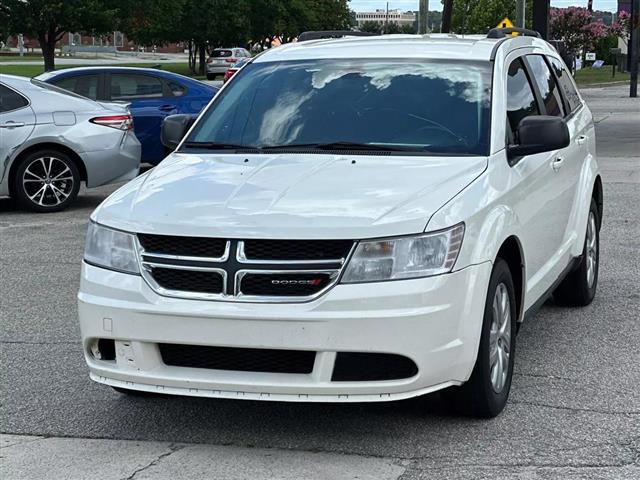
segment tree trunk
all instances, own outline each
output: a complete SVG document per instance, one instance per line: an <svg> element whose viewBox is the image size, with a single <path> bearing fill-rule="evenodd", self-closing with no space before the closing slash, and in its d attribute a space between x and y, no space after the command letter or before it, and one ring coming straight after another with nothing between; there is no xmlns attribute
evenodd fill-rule
<svg viewBox="0 0 640 480"><path fill-rule="evenodd" d="M198 46L199 56L199 66L198 71L200 75L204 75L205 71L206 55L206 44L202 44Z"/></svg>
<svg viewBox="0 0 640 480"><path fill-rule="evenodd" d="M51 71L55 69L55 45L56 43L55 36L49 36L45 34L39 34L38 37L39 42L42 52L44 60L44 68L45 72Z"/></svg>
<svg viewBox="0 0 640 480"><path fill-rule="evenodd" d="M441 33L450 33L451 29L453 9L453 0L444 0L442 19L442 24Z"/></svg>
<svg viewBox="0 0 640 480"><path fill-rule="evenodd" d="M189 56L188 61L188 65L190 69L193 73L196 73L195 66L196 62L195 61L196 56L195 55L194 48L194 44L192 40L189 40L188 47L188 54Z"/></svg>

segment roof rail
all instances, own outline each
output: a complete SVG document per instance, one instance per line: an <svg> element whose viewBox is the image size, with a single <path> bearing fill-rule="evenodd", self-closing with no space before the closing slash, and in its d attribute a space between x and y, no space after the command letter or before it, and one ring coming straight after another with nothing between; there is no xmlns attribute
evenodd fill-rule
<svg viewBox="0 0 640 480"><path fill-rule="evenodd" d="M540 33L534 30L527 29L521 28L494 28L488 31L487 37L492 39L505 38L509 34L513 33L517 33L523 36L530 36L534 37L541 38Z"/></svg>
<svg viewBox="0 0 640 480"><path fill-rule="evenodd" d="M301 33L298 38L298 42L321 39L337 38L341 38L347 36L373 36L380 35L377 33L356 31L346 30L328 30L324 31L309 31Z"/></svg>

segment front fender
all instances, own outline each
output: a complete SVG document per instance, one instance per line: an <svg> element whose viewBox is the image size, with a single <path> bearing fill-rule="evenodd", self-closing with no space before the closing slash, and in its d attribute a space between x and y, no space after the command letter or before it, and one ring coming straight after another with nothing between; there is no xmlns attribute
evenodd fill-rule
<svg viewBox="0 0 640 480"><path fill-rule="evenodd" d="M504 193L510 190L509 184L510 180L507 164L503 157L496 155L489 158L488 167L484 174L479 177L433 214L428 223L427 230L432 231L446 228L461 222L465 222L465 232L462 247L453 270L458 270L474 264L479 264L487 261L494 262L499 249L507 238L517 236L521 228L521 222L517 214L505 200Z"/></svg>

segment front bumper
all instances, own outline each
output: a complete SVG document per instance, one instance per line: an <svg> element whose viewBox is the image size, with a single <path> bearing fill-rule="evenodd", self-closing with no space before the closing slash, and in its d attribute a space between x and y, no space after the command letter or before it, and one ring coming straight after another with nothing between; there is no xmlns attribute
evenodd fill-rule
<svg viewBox="0 0 640 480"><path fill-rule="evenodd" d="M83 264L78 306L85 357L93 380L109 385L132 389L183 395L267 400L348 402L393 400L412 397L464 382L469 378L476 359L491 264L487 262L444 275L422 279L353 285L338 285L313 302L294 304L237 303L178 299L159 296L151 290L141 277L113 272ZM310 374L294 374L236 371L170 366L163 362L158 345L162 343L227 347L293 350L310 350L316 352L313 370ZM372 352L397 354L410 358L418 366L418 373L409 378L379 381L331 381L336 352ZM96 360L89 347L98 338L116 340L116 361Z"/></svg>
<svg viewBox="0 0 640 480"><path fill-rule="evenodd" d="M224 74L227 70L233 66L233 65L234 64L231 63L224 65L215 65L207 64L206 69L206 73L220 75Z"/></svg>

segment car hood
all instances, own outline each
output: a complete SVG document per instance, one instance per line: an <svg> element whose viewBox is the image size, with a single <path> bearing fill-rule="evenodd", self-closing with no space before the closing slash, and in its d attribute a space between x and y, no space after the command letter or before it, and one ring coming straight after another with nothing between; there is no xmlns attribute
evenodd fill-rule
<svg viewBox="0 0 640 480"><path fill-rule="evenodd" d="M102 224L129 231L175 235L224 237L231 238L289 238L304 239L341 238L358 239L418 233L423 231L431 215L483 172L487 164L487 157L455 157L307 155L298 154L247 155L189 154L179 153L171 156L149 172L126 185L112 195L97 209L92 218Z"/></svg>

